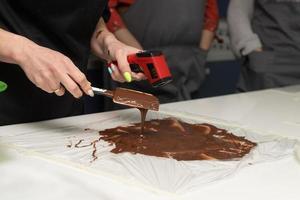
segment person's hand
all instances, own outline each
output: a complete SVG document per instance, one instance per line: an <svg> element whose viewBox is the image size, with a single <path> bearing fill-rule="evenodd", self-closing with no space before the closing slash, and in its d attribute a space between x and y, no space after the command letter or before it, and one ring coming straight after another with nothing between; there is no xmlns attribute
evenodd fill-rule
<svg viewBox="0 0 300 200"><path fill-rule="evenodd" d="M256 48L254 51L258 52L262 52L263 51L262 48Z"/></svg>
<svg viewBox="0 0 300 200"><path fill-rule="evenodd" d="M78 69L70 59L61 53L38 45L27 39L22 40L22 49L19 57L17 63L24 71L27 76L36 86L49 93L56 93L56 95L61 96L65 94L65 89L69 91L74 97L79 98L83 95L83 92L88 95L93 96L93 92L91 87L91 83L87 80L85 75Z"/></svg>
<svg viewBox="0 0 300 200"><path fill-rule="evenodd" d="M128 54L132 54L142 51L135 48L127 45L117 40L113 34L107 31L104 31L100 33L95 32L92 38L91 42L91 46L94 54L101 58L106 60L108 62L113 61L117 61L118 66L112 65L112 67L108 68L110 74L113 80L120 82L130 82L133 80L141 80L145 79L145 75L142 73L135 73L131 71L127 58Z"/></svg>

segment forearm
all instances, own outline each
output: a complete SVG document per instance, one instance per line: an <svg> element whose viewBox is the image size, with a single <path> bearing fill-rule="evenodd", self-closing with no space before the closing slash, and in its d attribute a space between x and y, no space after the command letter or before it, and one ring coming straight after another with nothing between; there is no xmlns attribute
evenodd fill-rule
<svg viewBox="0 0 300 200"><path fill-rule="evenodd" d="M107 60L109 59L108 56L109 55L108 48L109 44L117 40L113 33L110 32L107 28L103 19L101 17L97 25L91 40L91 48L95 55L97 55L102 58Z"/></svg>
<svg viewBox="0 0 300 200"><path fill-rule="evenodd" d="M254 4L254 0L231 0L228 10L228 19L229 31L231 39L231 44L234 51L236 55L246 55L254 50L262 47L261 41L258 37L253 31L251 25L251 21L253 16Z"/></svg>
<svg viewBox="0 0 300 200"><path fill-rule="evenodd" d="M108 42L111 40L115 39L115 37L107 28L103 19L101 17L96 27L96 29L93 36L94 37L99 41L101 46L103 46Z"/></svg>
<svg viewBox="0 0 300 200"><path fill-rule="evenodd" d="M142 49L142 46L140 44L127 28L121 28L117 30L114 33L114 34L118 40L130 46L132 46L139 49Z"/></svg>
<svg viewBox="0 0 300 200"><path fill-rule="evenodd" d="M211 46L213 42L215 36L215 32L213 32L208 30L204 30L203 29L201 38L200 42L199 47L204 50L209 50L209 49Z"/></svg>
<svg viewBox="0 0 300 200"><path fill-rule="evenodd" d="M27 41L29 40L19 35L14 34L9 32L5 30L0 28L0 61L14 64L18 64L20 62L25 43L29 42Z"/></svg>
<svg viewBox="0 0 300 200"><path fill-rule="evenodd" d="M114 67L108 68L111 75L114 80L121 82L125 81L130 82L132 81L132 76L136 80L141 80L145 76L139 72L138 74L131 72L129 64L127 60L127 55L134 54L140 51L140 49L127 45L116 38L113 33L110 32L106 27L104 20L100 19L98 23L94 33L91 40L91 47L94 54L99 57L107 61L117 61L118 67Z"/></svg>
<svg viewBox="0 0 300 200"><path fill-rule="evenodd" d="M30 81L43 90L49 93L55 92L58 96L63 95L66 88L74 97L78 98L82 96L82 89L87 94L93 96L90 84L86 79L85 75L80 71L68 57L58 52L45 47L40 46L32 41L22 36L11 33L0 28L0 61L19 65Z"/></svg>
<svg viewBox="0 0 300 200"><path fill-rule="evenodd" d="M121 46L130 46L130 48L141 49L136 47L141 45L137 44L134 46L125 42L121 41L112 33L108 30L105 23L103 19L101 18L98 23L95 31L92 38L91 43L91 47L94 53L104 59L109 60L116 57L116 49L112 48L117 43L121 44Z"/></svg>
<svg viewBox="0 0 300 200"><path fill-rule="evenodd" d="M118 2L116 2L110 1L110 10L111 14L110 18L108 22L106 22L107 29L115 35L117 39L127 45L132 46L139 49L142 49L141 45L128 29L121 16L120 15L118 10L116 10L116 9ZM129 7L124 8L127 10L128 8Z"/></svg>
<svg viewBox="0 0 300 200"><path fill-rule="evenodd" d="M201 37L200 40L199 47L204 50L208 50L210 48L213 41L215 37L215 33L217 29L219 21L219 18L218 5L216 0L207 0L206 3L205 11L204 16L204 28L202 31Z"/></svg>

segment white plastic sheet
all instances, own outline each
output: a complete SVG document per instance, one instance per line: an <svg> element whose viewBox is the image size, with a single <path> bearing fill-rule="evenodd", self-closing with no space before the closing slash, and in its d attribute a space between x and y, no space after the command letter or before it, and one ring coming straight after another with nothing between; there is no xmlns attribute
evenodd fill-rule
<svg viewBox="0 0 300 200"><path fill-rule="evenodd" d="M227 161L177 161L172 159L155 157L142 155L135 155L128 153L118 154L114 154L109 151L114 147L108 145L104 140L97 143L97 160L91 163L93 150L92 146L81 148L68 148L67 145L72 144L72 146L80 140L84 140L81 145L87 144L99 138L98 131L122 125L139 122L140 118L139 113L135 110L127 110L118 114L108 115L107 119L86 123L78 122L77 126L65 124L61 127L49 129L49 124L45 123L41 123L38 131L26 132L14 134L7 133L0 137L2 143L12 146L27 153L31 153L56 162L62 163L90 171L90 172L113 178L128 184L139 187L179 194L185 194L206 185L226 178L237 173L239 169L263 162L269 162L290 156L292 156L297 142L295 140L291 140L274 136L262 136L250 130L246 130L232 123L201 116L184 115L183 113L176 113L171 115L155 112L150 112L146 120L169 117L176 117L184 121L191 123L202 123L204 122L213 124L220 128L223 128L239 136L244 136L248 139L258 143L257 147L241 160ZM86 127L90 130L85 131ZM55 127L52 123L51 127Z"/></svg>

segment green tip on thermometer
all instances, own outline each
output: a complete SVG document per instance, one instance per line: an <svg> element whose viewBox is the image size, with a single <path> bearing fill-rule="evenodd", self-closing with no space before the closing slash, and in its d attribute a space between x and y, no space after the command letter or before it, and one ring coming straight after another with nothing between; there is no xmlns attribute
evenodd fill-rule
<svg viewBox="0 0 300 200"><path fill-rule="evenodd" d="M6 90L7 88L7 84L1 81L0 82L0 92L2 92Z"/></svg>

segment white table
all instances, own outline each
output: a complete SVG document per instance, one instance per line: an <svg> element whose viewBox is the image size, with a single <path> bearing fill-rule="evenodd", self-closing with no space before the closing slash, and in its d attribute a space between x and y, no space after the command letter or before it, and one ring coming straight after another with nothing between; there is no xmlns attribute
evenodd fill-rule
<svg viewBox="0 0 300 200"><path fill-rule="evenodd" d="M178 196L156 192L123 184L113 180L62 164L58 164L34 155L28 155L9 148L1 148L0 153L0 199L6 200L15 199L44 199L70 199L74 200L83 199L179 199ZM212 117L235 122L246 128L253 129L262 134L276 134L292 138L300 139L300 86L231 95L162 105L161 109L165 111L174 110ZM241 170L233 177L217 183L209 185L192 194L183 197L183 199L226 199L230 200L271 199L275 200L284 199L300 199L300 166L296 159L290 158L274 162L255 165ZM101 113L61 119L51 123L55 126L55 122L59 124L64 123L74 124L100 118L110 113ZM21 125L5 126L0 128L0 134L7 131L16 132L39 128L38 124L25 124Z"/></svg>

